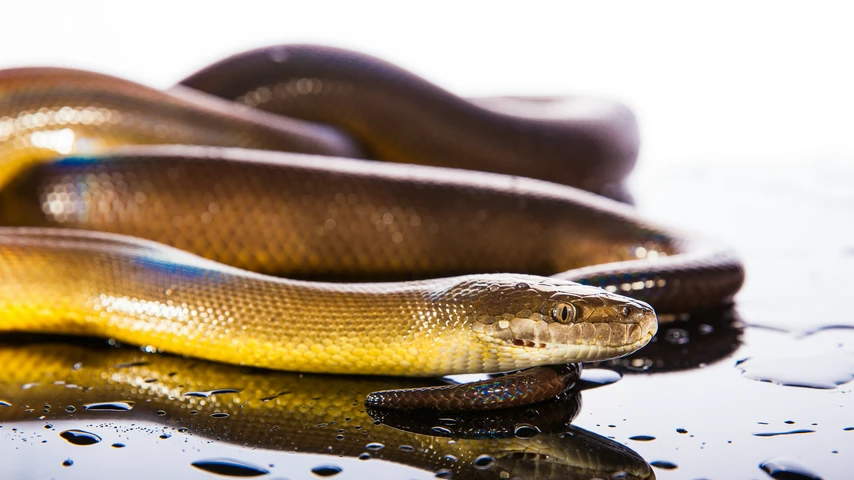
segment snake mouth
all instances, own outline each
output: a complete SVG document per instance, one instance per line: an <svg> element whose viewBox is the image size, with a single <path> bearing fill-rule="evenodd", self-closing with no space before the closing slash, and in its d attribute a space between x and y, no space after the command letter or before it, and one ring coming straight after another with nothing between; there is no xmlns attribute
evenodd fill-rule
<svg viewBox="0 0 854 480"><path fill-rule="evenodd" d="M495 338L499 339L501 343L518 347L539 348L554 348L560 346L590 346L636 350L646 345L657 332L658 322L654 313L649 313L631 324L617 321L607 322L585 322L569 324L550 324L543 325L538 322L522 319L516 319L505 329L493 329ZM523 335L512 335L516 333Z"/></svg>
<svg viewBox="0 0 854 480"><path fill-rule="evenodd" d="M607 360L621 357L634 353L648 344L657 332L658 324L656 316L651 309L637 316L629 324L616 321L593 323L557 324L553 323L545 326L535 326L528 331L529 322L518 318L506 329L495 329L491 341L512 348L514 358L523 359L532 364L550 364L583 362ZM533 331L533 335L519 335L511 336L512 327L516 327L516 333L529 333Z"/></svg>
<svg viewBox="0 0 854 480"><path fill-rule="evenodd" d="M571 345L559 344L549 345L544 349L537 349L540 355L549 357L548 363L578 363L610 360L626 356L634 353L641 349L649 343L655 334L655 330L646 332L638 341L627 344L615 346L590 344L575 344Z"/></svg>

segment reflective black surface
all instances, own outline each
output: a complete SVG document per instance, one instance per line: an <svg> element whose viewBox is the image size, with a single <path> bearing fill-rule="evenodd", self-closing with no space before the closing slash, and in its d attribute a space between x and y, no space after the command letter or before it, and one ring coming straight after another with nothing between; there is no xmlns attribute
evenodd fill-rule
<svg viewBox="0 0 854 480"><path fill-rule="evenodd" d="M738 248L747 263L748 280L734 308L697 314L662 325L655 342L634 356L599 366L623 373L619 381L571 395L552 406L479 417L366 412L360 401L370 389L416 384L411 380L316 376L250 370L107 346L103 341L71 342L53 338L8 339L0 349L3 363L0 375L0 478L92 478L110 472L141 478L155 462L158 471L185 478L206 478L216 475L257 475L261 478L545 478L641 478L651 470L657 478L767 478L793 471L822 478L846 478L854 464L854 404L851 379L854 374L854 322L849 301L854 282L854 236L852 230L854 167L844 161L814 161L770 167L762 165L721 168L718 164L642 168L632 182L640 209L648 215L712 235ZM588 379L608 378L601 370L586 369ZM599 461L599 470L578 464L582 458Z"/></svg>

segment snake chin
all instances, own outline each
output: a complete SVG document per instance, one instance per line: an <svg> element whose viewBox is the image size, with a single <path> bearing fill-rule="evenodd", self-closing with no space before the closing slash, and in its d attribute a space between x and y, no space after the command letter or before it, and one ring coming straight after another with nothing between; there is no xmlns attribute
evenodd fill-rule
<svg viewBox="0 0 854 480"><path fill-rule="evenodd" d="M532 365L558 364L588 362L607 360L622 357L634 353L648 344L654 336L654 332L648 332L639 340L628 344L615 346L589 345L546 344L533 348L525 346L526 352L515 351L514 354L517 359L524 358L519 364L526 363Z"/></svg>

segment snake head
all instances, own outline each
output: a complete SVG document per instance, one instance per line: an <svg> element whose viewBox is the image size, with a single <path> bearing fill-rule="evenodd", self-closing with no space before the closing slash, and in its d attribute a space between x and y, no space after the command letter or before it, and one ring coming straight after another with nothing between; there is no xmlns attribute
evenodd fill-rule
<svg viewBox="0 0 854 480"><path fill-rule="evenodd" d="M499 366L489 364L488 368L511 369L539 365L602 360L624 356L645 346L657 331L657 318L649 304L593 287L556 279L518 275L495 275L488 279L484 294L473 303L472 327L479 340L494 347Z"/></svg>

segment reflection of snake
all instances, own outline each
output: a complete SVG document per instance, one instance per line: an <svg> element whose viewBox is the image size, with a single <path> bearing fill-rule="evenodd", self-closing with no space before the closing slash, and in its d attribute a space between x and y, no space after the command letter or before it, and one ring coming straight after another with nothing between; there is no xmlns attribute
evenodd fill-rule
<svg viewBox="0 0 854 480"><path fill-rule="evenodd" d="M663 322L654 340L643 349L631 355L617 359L596 363L602 366L625 373L657 373L678 371L699 368L713 364L727 358L737 350L741 343L744 326L737 311L731 305L678 316Z"/></svg>
<svg viewBox="0 0 854 480"><path fill-rule="evenodd" d="M361 148L338 130L248 109L180 87L168 94L97 74L53 69L26 69L0 72L0 223L20 228L0 228L0 271L4 287L0 302L3 329L99 335L214 360L301 371L417 375L504 371L528 366L618 357L643 346L656 331L655 317L648 305L613 294L623 291L652 302L658 309L681 309L725 302L741 286L742 270L737 258L640 220L630 208L567 187L515 177L258 151L183 147L140 148L105 154L94 153L116 145L181 143L354 156ZM407 133L398 127L421 114L439 133L465 128L498 138L486 158L461 154L474 160L465 166L483 168L516 173L535 155L558 161L538 148L565 131L570 154L590 154L604 164L572 176L562 167L553 179L602 191L630 168L625 149L594 148L618 122L589 123L524 119L478 108L386 65L354 54L296 47L247 54L253 72L272 65L268 88L229 72L229 90L239 86L244 103L281 110L290 98L304 111L330 111L329 121L352 128L367 152L400 161ZM129 234L169 244L239 268L290 277L398 280L498 270L560 275L550 278L514 274L470 275L406 283L335 284L276 279L228 267L168 247L113 234ZM232 66L226 62L187 81L206 88ZM371 119L392 130L394 142L370 141ZM423 136L413 136L413 150L425 149L440 165L457 157L426 149ZM367 102L364 119L347 105L346 98ZM58 153L94 152L53 163L43 162ZM309 75L301 68L313 66L325 51L327 67ZM381 93L401 94L410 84L411 103ZM64 227L113 233L69 231L30 227ZM283 66L296 67L294 80ZM604 287L578 286L567 279ZM457 134L455 146L468 137ZM304 105L314 98L319 108Z"/></svg>
<svg viewBox="0 0 854 480"><path fill-rule="evenodd" d="M375 377L334 377L250 369L166 355L148 355L131 348L108 348L101 342L82 345L15 338L13 344L0 342L0 399L12 405L0 408L0 421L9 431L13 425L26 436L30 426L40 437L57 434L63 419L79 425L102 424L92 430L109 443L118 438L112 427L123 424L121 441L136 452L146 448L163 432L150 433L149 423L162 424L162 429L173 434L172 442L185 435L249 448L322 455L317 462L335 461L337 456L355 457L363 455L436 473L448 471L452 478L564 478L571 479L612 478L618 474L625 479L655 478L652 469L640 456L623 445L576 427L565 426L577 412L577 397L570 397L568 402L482 415L445 414L420 421L410 414L406 427L415 431L406 431L373 421L360 401L369 392L398 385L423 386L424 379L394 379ZM133 404L130 411L106 411L110 403ZM292 467L279 465L286 477L304 477ZM513 435L518 428L540 434ZM13 465L23 456L13 456L3 463ZM55 426L57 433L43 429L44 422ZM445 436L443 427L453 432L455 442ZM85 409L89 404L101 404L101 409ZM492 464L482 465L477 459L492 459ZM40 450L40 461L51 458ZM185 466L164 464L168 469ZM204 447L199 455L211 455ZM67 405L76 409L67 414Z"/></svg>

